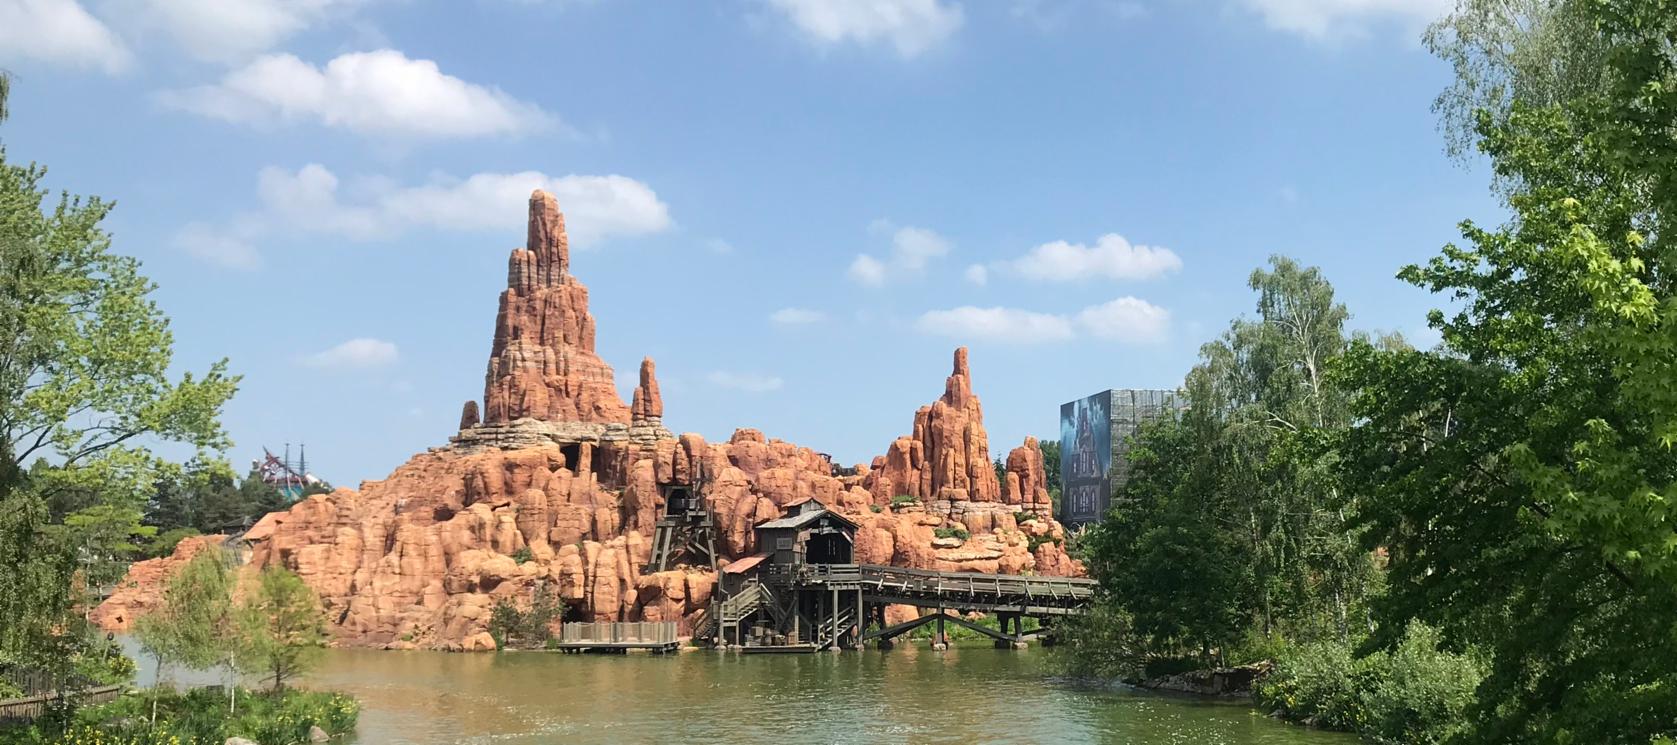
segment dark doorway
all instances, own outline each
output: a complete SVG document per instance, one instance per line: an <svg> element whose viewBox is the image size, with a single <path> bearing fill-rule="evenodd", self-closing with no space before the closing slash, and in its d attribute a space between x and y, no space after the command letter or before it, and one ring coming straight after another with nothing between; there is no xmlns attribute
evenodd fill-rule
<svg viewBox="0 0 1677 745"><path fill-rule="evenodd" d="M823 564L852 564L852 549L850 541L843 532L834 531L811 534L806 545L806 561L810 563Z"/></svg>

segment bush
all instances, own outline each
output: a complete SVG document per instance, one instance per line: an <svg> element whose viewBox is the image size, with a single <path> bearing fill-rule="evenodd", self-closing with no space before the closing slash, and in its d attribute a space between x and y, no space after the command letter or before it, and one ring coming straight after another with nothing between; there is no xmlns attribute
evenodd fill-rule
<svg viewBox="0 0 1677 745"><path fill-rule="evenodd" d="M1464 713L1474 700L1474 691L1485 675L1484 664L1474 655L1440 651L1438 631L1418 622L1412 622L1395 649L1355 659L1348 645L1331 642L1304 645L1281 655L1274 673L1258 685L1254 695L1260 704L1273 709L1285 718L1329 728L1352 731L1383 741L1411 743L1440 743L1466 728Z"/></svg>
<svg viewBox="0 0 1677 745"><path fill-rule="evenodd" d="M1224 656L1227 665L1236 666L1268 661L1273 662L1286 658L1294 652L1294 645L1284 637L1277 633L1265 634L1255 626L1246 631L1242 638L1229 647Z"/></svg>
<svg viewBox="0 0 1677 745"><path fill-rule="evenodd" d="M892 498L890 506L894 509L902 507L921 504L917 497L906 495L899 495Z"/></svg>
<svg viewBox="0 0 1677 745"><path fill-rule="evenodd" d="M191 527L180 527L165 531L157 535L146 547L146 554L151 557L163 557L172 555L180 542L186 538L200 535L200 531Z"/></svg>
<svg viewBox="0 0 1677 745"><path fill-rule="evenodd" d="M971 536L966 528L962 526L956 526L954 527L941 527L934 530L934 535L938 538L956 538L965 541Z"/></svg>
<svg viewBox="0 0 1677 745"><path fill-rule="evenodd" d="M1038 536L1034 535L1027 538L1027 547L1028 551L1034 553L1039 546L1048 543L1059 543L1059 541L1051 536L1046 535Z"/></svg>
<svg viewBox="0 0 1677 745"><path fill-rule="evenodd" d="M501 598L492 609L487 629L499 648L545 648L552 637L549 625L555 620L563 617L564 605L545 582L538 586L534 591L527 609L521 609L512 599Z"/></svg>
<svg viewBox="0 0 1677 745"><path fill-rule="evenodd" d="M1371 719L1372 733L1383 739L1408 743L1439 743L1465 729L1464 712L1474 701L1476 689L1486 674L1484 663L1474 655L1462 655L1439 651L1440 636L1438 631L1419 622L1412 622L1397 646L1385 658L1385 665L1373 688L1366 693L1365 702Z"/></svg>
<svg viewBox="0 0 1677 745"><path fill-rule="evenodd" d="M872 513L880 513L883 511L883 507L877 504L873 504L869 506Z"/></svg>
<svg viewBox="0 0 1677 745"><path fill-rule="evenodd" d="M333 736L354 731L358 720L359 704L351 697L341 693L287 689L277 692L254 692L241 690L237 712L229 715L226 695L218 689L198 689L183 693L168 689L157 689L127 694L113 702L77 710L70 725L62 731L44 732L40 722L26 731L0 733L19 742L84 743L102 745L220 745L228 738L241 737L261 743L307 743L310 727L318 726ZM157 721L154 728L150 723L153 696L157 696Z"/></svg>
<svg viewBox="0 0 1677 745"><path fill-rule="evenodd" d="M1036 513L1029 511L1018 511L1014 513L1014 517L1016 524L1022 524L1037 520L1037 516Z"/></svg>
<svg viewBox="0 0 1677 745"><path fill-rule="evenodd" d="M527 546L517 549L511 556L516 562L521 565L529 562L533 560L533 551Z"/></svg>
<svg viewBox="0 0 1677 745"><path fill-rule="evenodd" d="M1301 645L1290 655L1278 661L1276 670L1256 687L1254 695L1260 705L1275 711L1283 718L1326 728L1361 732L1369 720L1361 694L1372 685L1374 669L1379 666L1378 654L1360 660L1354 657L1349 646L1334 641Z"/></svg>
<svg viewBox="0 0 1677 745"><path fill-rule="evenodd" d="M1057 645L1051 650L1055 664L1065 674L1078 678L1128 679L1141 672L1143 657L1129 616L1107 601L1102 601L1084 615L1065 618L1055 629Z"/></svg>

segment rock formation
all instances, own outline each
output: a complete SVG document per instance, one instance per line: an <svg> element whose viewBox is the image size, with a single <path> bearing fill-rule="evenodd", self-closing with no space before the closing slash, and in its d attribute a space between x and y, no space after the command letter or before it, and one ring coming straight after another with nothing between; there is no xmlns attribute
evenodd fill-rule
<svg viewBox="0 0 1677 745"><path fill-rule="evenodd" d="M716 574L707 566L645 573L664 483L697 484L720 528L720 551L729 561L756 553L754 528L796 502L813 498L857 522L856 561L946 570L1077 575L1084 570L1062 550L1063 529L1046 514L1041 457L1032 440L1009 456L1006 498L991 463L978 400L972 393L966 350L959 350L942 398L916 413L914 431L856 476L836 476L830 460L815 451L741 428L722 444L667 431L653 360L644 360L630 406L617 397L610 367L594 353L594 322L587 312L587 289L570 274L563 220L552 197L539 192L531 196L528 246L513 252L491 352L481 422L474 401L462 408L461 429L446 445L417 455L383 480L309 497L283 512L269 513L242 537L251 567L282 565L298 573L320 596L337 644L393 648L490 649L487 622L497 602L527 603L541 585L566 602L565 621L674 620L685 633L716 590ZM129 574L135 590L100 607L102 623L120 628L151 603L140 586L157 593L171 565L141 562ZM965 528L966 538L936 537L937 528ZM897 494L914 495L919 501L891 506Z"/></svg>
<svg viewBox="0 0 1677 745"><path fill-rule="evenodd" d="M138 618L160 605L168 577L206 548L223 544L227 538L224 534L185 537L176 546L171 555L137 562L131 565L125 577L108 598L91 613L89 619L101 628L113 631L128 631Z"/></svg>
<svg viewBox="0 0 1677 745"><path fill-rule="evenodd" d="M490 425L530 418L547 421L614 422L628 424L631 416L616 392L612 368L595 354L595 322L588 310L588 290L569 273L568 240L556 199L539 190L530 197L527 246L513 251L509 259L508 288L501 295L493 344L486 375L483 422Z"/></svg>
<svg viewBox="0 0 1677 745"><path fill-rule="evenodd" d="M988 436L983 426L981 404L972 391L967 348L955 350L953 370L946 383L944 396L916 412L911 435L897 438L884 455L874 459L865 486L871 493L885 497L910 496L923 501L958 501L999 502L1001 489L988 453Z"/></svg>
<svg viewBox="0 0 1677 745"><path fill-rule="evenodd" d="M1010 505L1017 505L1024 509L1036 511L1047 517L1052 509L1050 496L1047 489L1043 455L1038 441L1033 437L1027 436L1022 445L1010 451L1005 461L1006 480L1002 485L1003 501Z"/></svg>

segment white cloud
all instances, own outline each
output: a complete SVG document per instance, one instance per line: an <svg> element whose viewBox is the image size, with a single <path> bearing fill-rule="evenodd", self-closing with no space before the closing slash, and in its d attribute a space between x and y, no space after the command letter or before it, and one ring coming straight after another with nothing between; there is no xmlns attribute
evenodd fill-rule
<svg viewBox="0 0 1677 745"><path fill-rule="evenodd" d="M886 278L886 270L883 263L867 254L861 254L856 257L847 270L848 275L854 280L862 284L873 286L879 286L883 284Z"/></svg>
<svg viewBox="0 0 1677 745"><path fill-rule="evenodd" d="M132 27L143 30L156 29L166 34L175 45L195 57L208 60L231 61L270 49L283 40L330 15L359 4L361 0L127 0L118 10L130 15Z"/></svg>
<svg viewBox="0 0 1677 745"><path fill-rule="evenodd" d="M883 261L865 253L857 255L848 269L849 276L859 283L870 286L881 286L894 277L922 272L930 260L949 254L950 243L937 233L928 229L911 226L897 226L886 220L875 220L870 226L870 232L891 235L891 254Z"/></svg>
<svg viewBox="0 0 1677 745"><path fill-rule="evenodd" d="M965 306L952 309L928 311L919 318L916 325L923 332L956 338L1014 343L1033 343L1063 341L1074 337L1074 331L1069 320L1061 316L1002 307L981 308L972 306Z"/></svg>
<svg viewBox="0 0 1677 745"><path fill-rule="evenodd" d="M396 362L399 356L397 346L391 342L370 338L357 338L349 340L329 349L304 358L302 363L312 367L334 369L364 369L385 366Z"/></svg>
<svg viewBox="0 0 1677 745"><path fill-rule="evenodd" d="M926 229L908 226L896 230L893 234L893 260L901 268L913 271L923 269L928 260L945 255L949 252L949 243L935 232Z"/></svg>
<svg viewBox="0 0 1677 745"><path fill-rule="evenodd" d="M320 69L290 54L266 55L230 72L217 84L162 93L161 100L167 105L230 122L261 124L270 122L307 120L368 135L414 138L474 137L523 134L556 126L558 120L538 107L518 100L497 89L469 83L441 72L433 60L409 59L401 51L386 50L341 54Z"/></svg>
<svg viewBox="0 0 1677 745"><path fill-rule="evenodd" d="M963 10L959 4L937 0L767 0L768 5L785 16L806 38L820 46L829 47L849 42L863 45L890 44L901 57L913 58L948 40L964 24Z"/></svg>
<svg viewBox="0 0 1677 745"><path fill-rule="evenodd" d="M624 176L571 175L556 177L533 171L509 174L481 173L462 180L442 178L418 186L402 186L385 179L368 179L343 189L337 176L320 164L309 164L295 171L276 167L264 168L258 178L260 209L235 217L230 228L215 228L196 223L183 228L176 243L199 257L230 266L259 261L254 246L263 235L296 231L332 234L359 241L390 239L420 228L460 231L515 230L526 224L525 204L531 191L540 188L555 195L565 216L572 247L584 251L613 237L657 233L672 225L667 205L646 184Z"/></svg>
<svg viewBox="0 0 1677 745"><path fill-rule="evenodd" d="M734 253L735 249L732 244L725 240L718 238L714 238L706 241L705 246L712 252L719 255L729 255Z"/></svg>
<svg viewBox="0 0 1677 745"><path fill-rule="evenodd" d="M262 261L259 252L249 241L231 231L220 230L201 222L193 222L187 224L175 234L173 241L176 246L205 261L230 269L250 271L261 267Z"/></svg>
<svg viewBox="0 0 1677 745"><path fill-rule="evenodd" d="M1100 237L1094 246L1057 241L1036 246L1026 256L1008 263L1015 272L1028 278L1047 281L1072 281L1089 279L1136 280L1153 279L1182 268L1182 262L1177 255L1165 248L1131 244L1118 234L1110 233Z"/></svg>
<svg viewBox="0 0 1677 745"><path fill-rule="evenodd" d="M803 308L789 307L777 310L770 315L770 320L774 323L782 325L806 325L820 322L826 320L826 315L822 312Z"/></svg>
<svg viewBox="0 0 1677 745"><path fill-rule="evenodd" d="M478 173L466 179L392 190L378 197L384 213L400 224L429 224L438 227L464 230L508 228L523 225L527 217L520 207L537 187L554 194L565 216L567 230L574 246L588 249L607 236L648 234L665 230L671 225L668 209L652 189L640 181L620 175L569 175L555 178L532 170L513 174Z"/></svg>
<svg viewBox="0 0 1677 745"><path fill-rule="evenodd" d="M1165 309L1134 297L1122 297L1104 304L1085 308L1077 314L1076 321L1086 332L1098 338L1122 342L1156 342L1164 339L1169 327L1170 313Z"/></svg>
<svg viewBox="0 0 1677 745"><path fill-rule="evenodd" d="M974 264L968 266L964 272L964 278L970 283L979 286L985 286L988 281L988 270L983 264Z"/></svg>
<svg viewBox="0 0 1677 745"><path fill-rule="evenodd" d="M1382 22L1397 23L1408 29L1416 29L1450 11L1454 6L1454 0L1238 0L1241 4L1260 15L1269 27L1318 40L1364 36L1371 25Z"/></svg>
<svg viewBox="0 0 1677 745"><path fill-rule="evenodd" d="M116 35L75 0L0 0L0 61L31 59L67 66L100 69L108 73L120 72L128 67L132 60L131 54Z"/></svg>
<svg viewBox="0 0 1677 745"><path fill-rule="evenodd" d="M753 373L738 373L723 371L714 371L707 376L707 380L712 384L719 387L754 393L761 393L779 390L784 387L784 381L780 377L762 375Z"/></svg>
<svg viewBox="0 0 1677 745"><path fill-rule="evenodd" d="M357 190L358 200L340 199L338 178L320 164L309 164L295 172L275 167L264 168L259 177L259 190L265 209L297 227L359 239L390 237L414 226L466 231L518 228L527 219L523 207L532 191L539 188L554 194L566 219L566 228L574 246L588 249L608 237L656 233L671 226L668 208L648 185L623 175L571 175L556 177L532 171L508 174L479 173L462 180L440 179L428 184L404 187L375 179Z"/></svg>
<svg viewBox="0 0 1677 745"><path fill-rule="evenodd" d="M1144 343L1164 340L1169 326L1169 313L1164 309L1133 297L1123 297L1101 305L1087 307L1070 316L1003 307L984 308L969 306L925 312L915 323L921 332L970 341L985 341L1020 344L1057 342L1071 340L1083 333L1101 339L1126 343Z"/></svg>

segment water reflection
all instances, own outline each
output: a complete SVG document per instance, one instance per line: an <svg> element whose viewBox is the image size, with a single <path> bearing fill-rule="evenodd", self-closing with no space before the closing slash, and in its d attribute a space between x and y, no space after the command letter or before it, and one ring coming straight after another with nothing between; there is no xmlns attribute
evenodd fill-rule
<svg viewBox="0 0 1677 745"><path fill-rule="evenodd" d="M1282 744L1349 743L1351 738L1279 724L1244 707L1067 687L1048 681L1043 650L1012 651L963 646L942 654L907 645L889 652L770 656L693 652L672 657L632 656L618 657L571 656L543 653L466 654L333 650L309 683L352 691L364 701L359 743L626 743L692 741L727 743L783 742L788 743L1020 743L1057 742Z"/></svg>

